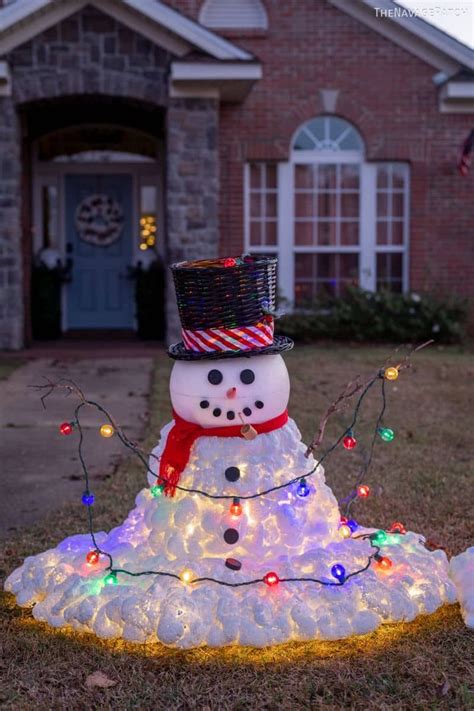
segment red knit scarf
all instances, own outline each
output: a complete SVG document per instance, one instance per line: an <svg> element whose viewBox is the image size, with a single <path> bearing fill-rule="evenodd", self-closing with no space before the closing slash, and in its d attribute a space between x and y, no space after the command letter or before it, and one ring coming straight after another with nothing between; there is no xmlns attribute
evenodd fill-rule
<svg viewBox="0 0 474 711"><path fill-rule="evenodd" d="M173 497L181 474L188 462L192 446L198 437L204 436L209 437L243 437L241 430L242 425L205 428L197 424L186 421L173 411L174 424L168 435L166 443L160 462L158 484L163 484L165 495ZM271 432L284 426L288 420L288 412L286 410L278 416L263 423L251 425L258 434Z"/></svg>

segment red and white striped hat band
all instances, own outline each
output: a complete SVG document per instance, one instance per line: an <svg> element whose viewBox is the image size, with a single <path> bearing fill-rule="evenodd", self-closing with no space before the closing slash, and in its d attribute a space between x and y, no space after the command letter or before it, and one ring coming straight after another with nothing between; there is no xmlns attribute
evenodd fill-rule
<svg viewBox="0 0 474 711"><path fill-rule="evenodd" d="M267 316L252 326L229 328L212 328L201 330L182 329L182 337L187 350L200 353L211 352L245 351L258 350L273 345L274 339L274 321L272 317Z"/></svg>

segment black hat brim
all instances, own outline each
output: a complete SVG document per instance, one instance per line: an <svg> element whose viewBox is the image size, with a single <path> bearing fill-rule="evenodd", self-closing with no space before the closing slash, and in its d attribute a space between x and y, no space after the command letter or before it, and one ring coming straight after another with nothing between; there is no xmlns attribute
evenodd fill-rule
<svg viewBox="0 0 474 711"><path fill-rule="evenodd" d="M195 361L200 360L211 360L236 357L252 357L262 355L278 354L285 351L291 350L295 344L289 337L279 335L275 336L273 344L264 348L247 351L197 352L193 352L186 349L183 342L171 345L168 349L168 354L172 359L179 360Z"/></svg>

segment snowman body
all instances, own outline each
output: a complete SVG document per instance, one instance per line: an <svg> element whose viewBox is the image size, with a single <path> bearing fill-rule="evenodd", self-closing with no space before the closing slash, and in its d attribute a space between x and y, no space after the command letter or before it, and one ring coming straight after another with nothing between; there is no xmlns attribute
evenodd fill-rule
<svg viewBox="0 0 474 711"><path fill-rule="evenodd" d="M137 495L136 505L124 523L109 533L95 534L101 549L113 556L115 569L146 575L132 576L118 572L117 585L104 585L105 558L94 569L83 562L91 544L89 535L69 537L54 549L28 559L8 578L6 588L15 594L20 604L33 606L33 616L58 627L67 626L104 637L151 643L158 641L180 648L237 644L263 646L296 640L335 639L373 631L382 623L413 619L417 614L434 611L441 604L455 600L455 589L448 576L448 561L443 551L427 552L419 535L408 532L389 548L394 567L387 575L370 565L365 572L337 586L330 570L335 563L343 564L347 574L365 567L372 551L368 540L340 537L340 510L332 492L325 482L323 468L306 455L297 426L290 418L284 425L248 440L240 436L206 436L205 428L234 426L235 422L258 425L279 416L287 407L290 381L282 358L278 354L253 358L220 359L196 363L176 363L171 377L170 390L174 411L185 420L205 429L194 442L174 496L151 495L174 421L165 426L149 461L148 486ZM282 486L307 473L308 495L298 496L298 481L288 486ZM276 572L282 583L270 587L262 581L269 572ZM242 507L238 515L232 513L231 506L237 499Z"/></svg>

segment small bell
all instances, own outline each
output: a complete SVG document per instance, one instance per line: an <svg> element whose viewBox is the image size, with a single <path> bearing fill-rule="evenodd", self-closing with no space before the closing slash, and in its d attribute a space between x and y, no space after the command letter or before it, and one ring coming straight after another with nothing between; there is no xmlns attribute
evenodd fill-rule
<svg viewBox="0 0 474 711"><path fill-rule="evenodd" d="M248 424L244 424L241 428L240 432L243 437L247 440L253 440L257 437L258 433L257 432L252 426Z"/></svg>

